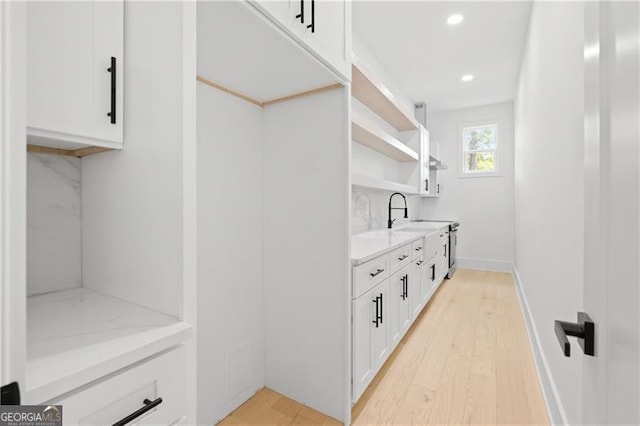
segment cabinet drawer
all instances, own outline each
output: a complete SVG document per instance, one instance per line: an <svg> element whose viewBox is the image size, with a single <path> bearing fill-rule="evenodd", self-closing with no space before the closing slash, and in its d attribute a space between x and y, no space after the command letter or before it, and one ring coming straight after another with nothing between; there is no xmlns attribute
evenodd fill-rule
<svg viewBox="0 0 640 426"><path fill-rule="evenodd" d="M54 399L50 404L63 405L63 420L65 425L111 425L146 406L144 401L154 402L161 398L162 402L130 422L140 425L173 425L186 418L187 403L186 399L187 391L186 371L187 365L186 351L184 347L178 347L148 360L90 384L78 391L65 395L60 399Z"/></svg>
<svg viewBox="0 0 640 426"><path fill-rule="evenodd" d="M387 254L379 257L360 265L353 267L353 299L357 298L389 276L389 258Z"/></svg>
<svg viewBox="0 0 640 426"><path fill-rule="evenodd" d="M423 254L424 250L424 238L420 238L420 239L412 243L411 247L413 248L411 250L412 254L412 259L415 259Z"/></svg>
<svg viewBox="0 0 640 426"><path fill-rule="evenodd" d="M389 256L390 268L390 274L402 268L411 262L412 258L412 244L408 244L391 252Z"/></svg>

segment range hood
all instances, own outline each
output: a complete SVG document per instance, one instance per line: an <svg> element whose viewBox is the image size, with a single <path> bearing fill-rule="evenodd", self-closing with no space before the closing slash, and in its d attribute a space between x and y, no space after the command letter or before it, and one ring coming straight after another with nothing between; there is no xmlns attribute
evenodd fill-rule
<svg viewBox="0 0 640 426"><path fill-rule="evenodd" d="M429 156L429 169L434 170L447 170L448 168L447 164L432 156Z"/></svg>

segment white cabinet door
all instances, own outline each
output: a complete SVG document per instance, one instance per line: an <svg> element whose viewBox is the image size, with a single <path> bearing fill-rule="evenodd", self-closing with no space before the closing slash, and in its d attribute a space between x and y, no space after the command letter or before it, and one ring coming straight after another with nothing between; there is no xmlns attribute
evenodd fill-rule
<svg viewBox="0 0 640 426"><path fill-rule="evenodd" d="M372 313L370 321L371 339L371 346L372 362L376 372L389 355L391 348L388 329L388 323L390 299L389 288L389 279L373 289L369 298L372 308ZM374 321L376 317L375 313L376 306L379 310L379 319L376 324ZM376 298L380 301L377 306L374 301Z"/></svg>
<svg viewBox="0 0 640 426"><path fill-rule="evenodd" d="M410 309L408 295L408 288L410 277L411 265L408 265L389 278L389 296L390 300L389 307L389 317L388 326L391 346L394 347L402 338L410 323Z"/></svg>
<svg viewBox="0 0 640 426"><path fill-rule="evenodd" d="M369 384L382 364L386 359L390 350L388 335L388 310L389 287L388 280L385 280L353 302L353 387L353 402L356 402Z"/></svg>
<svg viewBox="0 0 640 426"><path fill-rule="evenodd" d="M429 299L433 292L436 284L437 274L436 268L437 258L432 258L424 267L422 281L421 283L422 291L421 293L422 297L425 301Z"/></svg>
<svg viewBox="0 0 640 426"><path fill-rule="evenodd" d="M351 3L343 0L304 0L305 18L303 41L340 74L350 79L350 61L351 53L346 41L347 34L351 31L350 12Z"/></svg>
<svg viewBox="0 0 640 426"><path fill-rule="evenodd" d="M417 316L420 312L426 298L422 293L422 281L424 278L424 274L425 264L423 258L417 258L409 267L410 269L408 287L408 297L410 308L410 324Z"/></svg>
<svg viewBox="0 0 640 426"><path fill-rule="evenodd" d="M123 102L124 3L120 0L105 2L101 1L55 2L27 2L27 116L28 132L30 143L71 148L67 142L116 148L121 147L123 138L122 108ZM112 80L112 57L116 59L115 79Z"/></svg>

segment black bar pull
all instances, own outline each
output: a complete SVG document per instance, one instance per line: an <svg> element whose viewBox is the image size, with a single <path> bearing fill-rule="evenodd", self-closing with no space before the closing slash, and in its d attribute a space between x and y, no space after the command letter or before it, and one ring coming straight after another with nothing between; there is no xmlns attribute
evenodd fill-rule
<svg viewBox="0 0 640 426"><path fill-rule="evenodd" d="M440 194L440 184L437 184L436 189L436 193L439 194Z"/></svg>
<svg viewBox="0 0 640 426"><path fill-rule="evenodd" d="M372 278L380 274L380 273L384 272L384 269L377 269L375 273L370 273L370 275Z"/></svg>
<svg viewBox="0 0 640 426"><path fill-rule="evenodd" d="M594 323L586 313L582 312L578 312L578 323L573 323L555 320L554 325L556 335L566 357L570 357L571 351L571 347L567 336L578 337L578 342L582 348L585 355L594 356L595 354L595 327Z"/></svg>
<svg viewBox="0 0 640 426"><path fill-rule="evenodd" d="M398 258L398 261L402 261L408 257L409 256L405 254Z"/></svg>
<svg viewBox="0 0 640 426"><path fill-rule="evenodd" d="M17 382L12 382L0 388L0 405L20 405L20 393L19 386Z"/></svg>
<svg viewBox="0 0 640 426"><path fill-rule="evenodd" d="M153 401L145 398L143 402L144 406L127 416L113 424L112 426L123 426L131 422L145 413L149 411L157 406L163 402L162 398L159 397Z"/></svg>
<svg viewBox="0 0 640 426"><path fill-rule="evenodd" d="M312 33L315 33L315 0L311 0L311 24L309 24L308 23L307 28L310 28Z"/></svg>
<svg viewBox="0 0 640 426"><path fill-rule="evenodd" d="M303 22L304 24L304 0L300 0L300 13L296 15L296 18L299 18L302 24Z"/></svg>
<svg viewBox="0 0 640 426"><path fill-rule="evenodd" d="M448 245L444 244L444 257L447 257L447 246Z"/></svg>
<svg viewBox="0 0 640 426"><path fill-rule="evenodd" d="M425 179L425 191L428 192L429 190L429 179Z"/></svg>
<svg viewBox="0 0 640 426"><path fill-rule="evenodd" d="M110 112L106 114L111 118L110 119L111 124L116 124L116 69L117 71L116 64L116 58L111 56L111 64L107 71L111 74L110 79L111 83L110 96Z"/></svg>
<svg viewBox="0 0 640 426"><path fill-rule="evenodd" d="M381 292L379 296L380 304L380 313L379 320L382 325L383 321L383 295Z"/></svg>
<svg viewBox="0 0 640 426"><path fill-rule="evenodd" d="M405 276L405 280L404 299L406 300L408 297L408 286L409 278L407 273Z"/></svg>
<svg viewBox="0 0 640 426"><path fill-rule="evenodd" d="M431 279L433 281L435 281L435 264L432 264L431 267L432 274Z"/></svg>
<svg viewBox="0 0 640 426"><path fill-rule="evenodd" d="M401 276L402 288L401 299L404 300L406 299L406 295L405 297L406 291L406 275L402 277Z"/></svg>

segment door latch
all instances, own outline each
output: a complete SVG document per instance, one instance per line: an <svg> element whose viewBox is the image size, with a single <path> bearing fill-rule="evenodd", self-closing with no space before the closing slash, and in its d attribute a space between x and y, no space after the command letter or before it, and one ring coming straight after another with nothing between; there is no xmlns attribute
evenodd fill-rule
<svg viewBox="0 0 640 426"><path fill-rule="evenodd" d="M594 356L595 354L595 326L589 315L583 312L578 312L578 323L573 323L555 320L555 333L565 356L570 358L571 352L571 347L567 336L577 337L580 345L585 355Z"/></svg>

